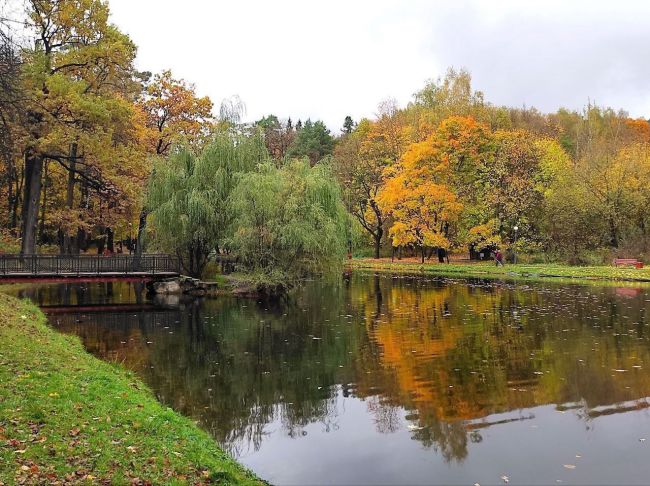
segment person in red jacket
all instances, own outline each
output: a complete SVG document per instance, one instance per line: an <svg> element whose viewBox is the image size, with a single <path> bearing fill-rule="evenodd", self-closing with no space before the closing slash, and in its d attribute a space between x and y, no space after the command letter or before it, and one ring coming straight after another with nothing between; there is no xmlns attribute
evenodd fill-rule
<svg viewBox="0 0 650 486"><path fill-rule="evenodd" d="M495 262L496 266L503 266L503 256L499 249L497 249L495 253Z"/></svg>

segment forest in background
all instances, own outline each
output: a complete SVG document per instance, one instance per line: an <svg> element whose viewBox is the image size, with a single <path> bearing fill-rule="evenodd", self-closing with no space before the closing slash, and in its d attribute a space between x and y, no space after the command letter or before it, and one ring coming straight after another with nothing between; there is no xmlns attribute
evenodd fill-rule
<svg viewBox="0 0 650 486"><path fill-rule="evenodd" d="M571 263L604 263L613 254L643 257L648 251L647 211L650 183L648 149L650 126L645 119L632 119L624 112L589 104L581 112L559 109L556 113L544 114L533 108L513 108L497 106L485 101L483 93L473 90L469 72L450 69L443 78L427 83L406 107L401 108L391 101L381 104L376 119L360 121L351 132L341 137L334 152L334 165L344 188L347 207L375 245L375 256L389 252L389 247L409 247L423 254L432 249L488 254L496 248L531 255L541 261L561 260Z"/></svg>
<svg viewBox="0 0 650 486"><path fill-rule="evenodd" d="M197 96L193 85L168 71L153 74L135 69L136 45L109 20L109 4L98 0L28 0L23 18L0 18L0 191L1 247L4 252L108 253L159 250L179 254L188 273L200 276L209 260L217 254L235 255L245 270L281 278L323 272L347 251L377 256L417 255L422 258L456 252L479 258L498 248L541 261L604 263L614 255L642 258L649 252L646 207L650 201L649 125L646 119L631 119L627 113L589 103L582 111L562 109L548 115L535 109L496 106L472 87L469 71L449 69L444 76L428 81L403 108L390 98L380 103L375 118L357 120L342 116L343 127L334 134L323 122L268 116L251 123L243 123L244 103L236 97L223 100L217 110L210 98Z"/></svg>

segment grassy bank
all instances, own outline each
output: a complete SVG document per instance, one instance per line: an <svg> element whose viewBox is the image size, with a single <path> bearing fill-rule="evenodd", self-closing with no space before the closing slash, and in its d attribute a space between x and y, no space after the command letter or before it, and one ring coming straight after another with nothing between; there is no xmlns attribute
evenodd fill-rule
<svg viewBox="0 0 650 486"><path fill-rule="evenodd" d="M147 388L131 373L99 360L86 353L76 338L62 335L49 328L42 313L32 304L0 294L0 484L70 482L179 484L191 483L260 484L258 480L220 449L207 433L203 432L190 420L161 405Z"/></svg>
<svg viewBox="0 0 650 486"><path fill-rule="evenodd" d="M563 278L595 280L650 282L650 267L641 269L607 266L574 266L555 264L519 264L515 265L507 264L498 268L492 262L443 264L431 262L423 264L413 260L395 261L391 263L390 259L351 259L350 266L354 269L362 269L397 274L414 274L467 277L511 278L528 279L553 278Z"/></svg>

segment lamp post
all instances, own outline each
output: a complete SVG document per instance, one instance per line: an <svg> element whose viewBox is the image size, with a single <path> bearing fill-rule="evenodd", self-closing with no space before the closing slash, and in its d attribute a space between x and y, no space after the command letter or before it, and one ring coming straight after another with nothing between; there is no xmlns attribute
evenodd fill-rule
<svg viewBox="0 0 650 486"><path fill-rule="evenodd" d="M352 231L351 208L351 195L352 179L348 179L345 181L348 187L347 188L347 208L349 213L348 216L349 221L348 224L348 254L347 256L348 260L352 260Z"/></svg>
<svg viewBox="0 0 650 486"><path fill-rule="evenodd" d="M514 256L513 260L515 265L517 262L517 251L516 247L517 239L517 235L519 227L516 224L513 229L514 229L514 246L513 253L514 251Z"/></svg>

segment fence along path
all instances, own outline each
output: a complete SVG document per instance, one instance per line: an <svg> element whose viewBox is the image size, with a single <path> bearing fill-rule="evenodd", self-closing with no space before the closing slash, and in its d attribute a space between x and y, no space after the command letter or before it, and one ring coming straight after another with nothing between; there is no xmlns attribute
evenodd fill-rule
<svg viewBox="0 0 650 486"><path fill-rule="evenodd" d="M133 255L114 255L110 256L92 255L10 255L0 255L0 277L68 277L109 276L113 277L128 276L176 276L180 274L180 263L178 258L170 255L161 254Z"/></svg>

